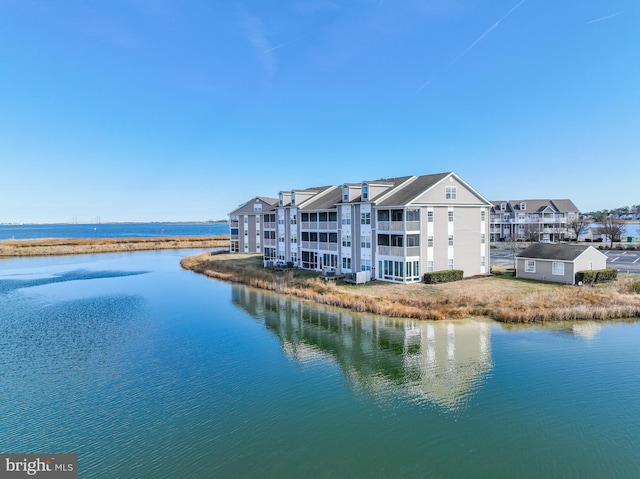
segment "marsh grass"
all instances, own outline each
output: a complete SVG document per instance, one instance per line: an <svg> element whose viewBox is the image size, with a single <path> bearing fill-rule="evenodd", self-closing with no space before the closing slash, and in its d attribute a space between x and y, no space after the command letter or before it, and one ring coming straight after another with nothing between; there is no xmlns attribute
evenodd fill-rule
<svg viewBox="0 0 640 479"><path fill-rule="evenodd" d="M322 280L316 272L302 270L276 271L262 268L262 256L247 254L204 254L184 258L181 262L182 267L211 277L240 283L329 305L394 317L425 319L458 319L472 317L488 317L499 321L520 323L571 320L599 320L640 316L640 279L622 277L618 282L590 287L580 287L537 282L509 277L485 277L434 285L419 283L402 285L379 281L356 285Z"/></svg>
<svg viewBox="0 0 640 479"><path fill-rule="evenodd" d="M6 240L0 241L0 257L11 257L61 255L134 251L189 248L229 248L229 236L217 236L215 237L166 237L144 238L113 238L69 239L40 239L18 240Z"/></svg>

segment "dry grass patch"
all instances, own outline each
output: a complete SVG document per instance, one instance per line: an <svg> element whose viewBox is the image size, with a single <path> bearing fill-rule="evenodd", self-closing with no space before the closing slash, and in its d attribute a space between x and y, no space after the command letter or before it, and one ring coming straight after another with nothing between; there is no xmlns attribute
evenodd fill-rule
<svg viewBox="0 0 640 479"><path fill-rule="evenodd" d="M296 269L284 272L265 269L262 265L262 256L254 254L210 254L206 253L181 260L182 267L216 278L240 283L325 304L347 308L355 311L368 312L394 317L426 319L456 319L482 316L505 322L537 322L565 320L624 318L640 316L640 294L634 292L636 287L640 288L640 280L623 279L619 282L591 287L578 287L522 280L511 277L486 277L433 285L418 283L403 285L377 281L356 285L321 280L316 272Z"/></svg>

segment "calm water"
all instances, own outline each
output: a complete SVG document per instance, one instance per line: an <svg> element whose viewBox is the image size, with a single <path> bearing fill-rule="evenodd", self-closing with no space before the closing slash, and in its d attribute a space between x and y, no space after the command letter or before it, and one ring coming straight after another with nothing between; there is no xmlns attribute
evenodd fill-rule
<svg viewBox="0 0 640 479"><path fill-rule="evenodd" d="M640 323L585 323L523 328L482 321L422 322L385 319L326 308L212 280L181 270L178 263L185 250L120 254L0 260L0 452L78 453L81 478L155 478L337 477L640 478Z"/></svg>
<svg viewBox="0 0 640 479"><path fill-rule="evenodd" d="M139 237L182 236L216 236L229 234L229 225L225 223L107 223L105 224L45 224L23 225L0 225L0 240L7 239L61 238L96 238Z"/></svg>

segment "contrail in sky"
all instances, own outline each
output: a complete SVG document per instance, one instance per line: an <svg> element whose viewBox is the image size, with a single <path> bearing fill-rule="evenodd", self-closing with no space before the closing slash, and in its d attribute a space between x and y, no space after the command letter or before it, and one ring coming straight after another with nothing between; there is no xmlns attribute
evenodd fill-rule
<svg viewBox="0 0 640 479"><path fill-rule="evenodd" d="M298 37L294 39L280 44L273 47L267 49L263 51L263 54L266 53L270 52L288 45L294 43L318 32L311 32L304 35Z"/></svg>
<svg viewBox="0 0 640 479"><path fill-rule="evenodd" d="M484 38L493 30L505 19L510 15L523 4L527 0L519 0L521 1L517 4L503 16L498 20L486 31L481 35L469 46L461 53L450 62L445 68L452 66L454 64L462 57L467 53ZM417 92L419 92L429 84L435 77L435 76L429 80L421 85Z"/></svg>
<svg viewBox="0 0 640 479"><path fill-rule="evenodd" d="M613 18L622 14L624 12L617 12L617 13L606 16L589 21L585 24L590 24Z"/></svg>

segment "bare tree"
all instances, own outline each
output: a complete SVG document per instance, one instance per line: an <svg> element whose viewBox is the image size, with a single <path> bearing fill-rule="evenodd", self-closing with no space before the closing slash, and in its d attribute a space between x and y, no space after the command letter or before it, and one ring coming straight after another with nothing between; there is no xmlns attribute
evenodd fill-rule
<svg viewBox="0 0 640 479"><path fill-rule="evenodd" d="M535 224L525 224L523 228L523 240L527 242L537 242L540 240L539 225Z"/></svg>
<svg viewBox="0 0 640 479"><path fill-rule="evenodd" d="M567 223L567 229L573 233L574 239L577 242L580 235L584 233L587 228L589 223L587 221L584 216L578 215L572 220Z"/></svg>
<svg viewBox="0 0 640 479"><path fill-rule="evenodd" d="M625 221L619 218L612 215L607 216L598 220L602 225L599 229L600 233L608 237L610 242L610 247L612 247L614 242L619 242L621 238L624 233L625 225Z"/></svg>

